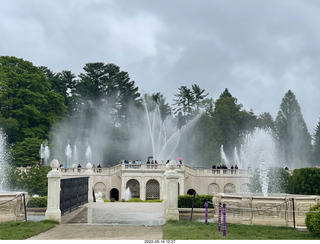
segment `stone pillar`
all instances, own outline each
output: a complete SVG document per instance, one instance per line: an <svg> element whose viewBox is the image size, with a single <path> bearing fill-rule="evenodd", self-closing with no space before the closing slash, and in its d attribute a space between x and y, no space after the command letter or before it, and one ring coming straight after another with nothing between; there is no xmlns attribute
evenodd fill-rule
<svg viewBox="0 0 320 244"><path fill-rule="evenodd" d="M145 178L143 175L141 178L140 193L140 199L142 200L146 200L146 185Z"/></svg>
<svg viewBox="0 0 320 244"><path fill-rule="evenodd" d="M51 162L50 167L51 165L52 169L47 175L48 181L48 188L47 205L47 209L45 215L45 219L59 221L57 222L61 223L60 199L60 184L61 174L59 170L58 169L59 165L60 165L57 159L53 159Z"/></svg>
<svg viewBox="0 0 320 244"><path fill-rule="evenodd" d="M92 203L93 201L93 176L92 165L91 163L87 163L86 168L88 169L85 171L85 175L87 175L89 177L88 182L88 203Z"/></svg>
<svg viewBox="0 0 320 244"><path fill-rule="evenodd" d="M252 209L252 197L247 196L243 196L242 199L241 203L241 207L246 209L248 209L243 211L242 221L242 225L243 224L251 225L252 223L252 211L248 210L251 209Z"/></svg>
<svg viewBox="0 0 320 244"><path fill-rule="evenodd" d="M166 180L165 189L165 219L168 220L179 220L178 201L178 183L179 175L176 170L177 168L177 163L173 160L166 165L166 171L164 175Z"/></svg>

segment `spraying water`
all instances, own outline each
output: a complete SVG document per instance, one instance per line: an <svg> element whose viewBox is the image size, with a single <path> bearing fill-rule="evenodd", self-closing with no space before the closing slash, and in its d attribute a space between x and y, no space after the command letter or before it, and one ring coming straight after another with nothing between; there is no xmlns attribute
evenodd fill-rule
<svg viewBox="0 0 320 244"><path fill-rule="evenodd" d="M71 162L72 152L72 150L70 144L68 143L65 149L65 154L67 158L67 166L69 167Z"/></svg>
<svg viewBox="0 0 320 244"><path fill-rule="evenodd" d="M225 165L227 166L229 165L229 161L224 151L223 146L222 144L220 148L221 161L221 165Z"/></svg>
<svg viewBox="0 0 320 244"><path fill-rule="evenodd" d="M0 192L3 191L4 191L5 175L5 168L8 164L8 156L6 148L6 136L2 131L2 129L0 129Z"/></svg>
<svg viewBox="0 0 320 244"><path fill-rule="evenodd" d="M86 151L85 156L86 154L87 163L91 163L92 152L91 149L90 145L88 145Z"/></svg>
<svg viewBox="0 0 320 244"><path fill-rule="evenodd" d="M241 167L240 159L239 158L237 149L235 146L234 151L234 161L235 165L239 166L238 167L238 168Z"/></svg>
<svg viewBox="0 0 320 244"><path fill-rule="evenodd" d="M72 163L77 164L78 164L79 160L79 154L77 145L75 143L73 151L73 158L74 162Z"/></svg>
<svg viewBox="0 0 320 244"><path fill-rule="evenodd" d="M268 185L269 181L268 176L268 168L272 167L279 166L277 157L276 144L271 132L267 130L263 129L256 129L253 133L247 134L245 138L244 137L244 142L241 149L241 162L243 166L247 168L258 169L260 174L260 183L262 188L262 192L265 197L268 196Z"/></svg>
<svg viewBox="0 0 320 244"><path fill-rule="evenodd" d="M127 187L125 193L124 192L124 197L126 201L130 200L132 197L131 191L129 187Z"/></svg>

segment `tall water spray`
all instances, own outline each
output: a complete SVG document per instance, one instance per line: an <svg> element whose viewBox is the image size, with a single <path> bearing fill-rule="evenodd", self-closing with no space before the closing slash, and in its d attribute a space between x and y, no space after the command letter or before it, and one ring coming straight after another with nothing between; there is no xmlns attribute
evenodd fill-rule
<svg viewBox="0 0 320 244"><path fill-rule="evenodd" d="M200 117L201 115L197 116L179 129L177 128L177 124L171 116L167 117L163 122L158 104L153 111L149 112L147 106L145 99L144 103L146 114L146 119L148 126L152 150L152 156L160 162L170 160L174 154L177 149L180 142L181 135L192 127Z"/></svg>
<svg viewBox="0 0 320 244"><path fill-rule="evenodd" d="M4 191L5 175L5 167L7 167L8 163L8 154L6 148L6 136L2 131L0 128L0 192L3 191Z"/></svg>
<svg viewBox="0 0 320 244"><path fill-rule="evenodd" d="M229 165L229 161L224 151L223 146L224 145L221 145L220 150L221 161L221 165L225 165L227 166Z"/></svg>
<svg viewBox="0 0 320 244"><path fill-rule="evenodd" d="M73 163L75 164L79 164L79 154L77 145L75 143L73 151Z"/></svg>
<svg viewBox="0 0 320 244"><path fill-rule="evenodd" d="M258 169L260 174L260 183L262 188L262 192L265 197L268 196L268 185L269 181L268 176L268 168L276 166L279 166L277 156L276 144L272 135L271 131L263 129L256 129L253 133L247 134L242 145L241 156L241 163L247 168Z"/></svg>
<svg viewBox="0 0 320 244"><path fill-rule="evenodd" d="M147 108L146 102L144 102L145 109L146 113L146 117L148 125L151 142L153 156L157 161L164 160L169 160L177 148L179 144L180 138L180 130L176 130L172 135L168 134L167 127L168 119L162 122L160 110L158 104L155 108L153 112L149 112Z"/></svg>
<svg viewBox="0 0 320 244"><path fill-rule="evenodd" d="M129 187L127 187L125 193L124 192L124 197L126 201L130 200L132 197L131 191Z"/></svg>
<svg viewBox="0 0 320 244"><path fill-rule="evenodd" d="M71 163L72 154L72 150L70 144L68 143L65 149L65 154L67 158L67 166L69 167Z"/></svg>
<svg viewBox="0 0 320 244"><path fill-rule="evenodd" d="M48 166L48 160L50 156L50 150L47 144L48 143L46 140L45 142L41 144L39 154L40 152L40 164L44 163L44 165Z"/></svg>
<svg viewBox="0 0 320 244"><path fill-rule="evenodd" d="M234 149L234 161L235 165L237 165L239 169L241 166L241 164L240 159L238 155L238 151L236 146Z"/></svg>
<svg viewBox="0 0 320 244"><path fill-rule="evenodd" d="M86 151L85 156L86 154L87 163L91 163L92 152L91 149L90 145L88 145Z"/></svg>

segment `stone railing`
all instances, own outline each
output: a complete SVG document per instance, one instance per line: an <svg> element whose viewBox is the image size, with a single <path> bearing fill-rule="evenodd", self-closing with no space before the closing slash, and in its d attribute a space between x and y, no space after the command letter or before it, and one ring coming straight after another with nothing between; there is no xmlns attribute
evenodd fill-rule
<svg viewBox="0 0 320 244"><path fill-rule="evenodd" d="M184 164L177 164L177 172L181 173L186 172L192 175L201 176L209 176L226 177L224 176L233 177L248 177L249 171L240 169L222 169L194 168ZM166 168L166 164L126 164L122 163L124 164L119 164L115 166L107 168L92 168L93 174L112 175L118 172L123 171L123 172L130 171L145 171L164 172ZM64 175L81 175L85 173L87 169L85 168L59 168L59 171Z"/></svg>
<svg viewBox="0 0 320 244"><path fill-rule="evenodd" d="M286 226L305 226L305 215L308 211L310 207L320 202L320 196L302 195L278 194L271 194L267 198L260 195L242 194L231 194L217 193L213 198L213 202L215 206L215 216L214 214L215 221L218 221L219 211L219 203L226 204L227 212L226 210L228 223L233 223L253 225L263 225Z"/></svg>

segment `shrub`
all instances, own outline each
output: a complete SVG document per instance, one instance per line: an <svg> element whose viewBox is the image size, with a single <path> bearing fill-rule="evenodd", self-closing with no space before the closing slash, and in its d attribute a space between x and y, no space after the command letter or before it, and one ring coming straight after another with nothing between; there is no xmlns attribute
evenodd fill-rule
<svg viewBox="0 0 320 244"><path fill-rule="evenodd" d="M30 197L28 202L27 207L47 207L47 196L42 196L44 197Z"/></svg>
<svg viewBox="0 0 320 244"><path fill-rule="evenodd" d="M303 168L299 169L295 169L292 174L291 178L290 191L291 194L296 194L315 195L320 195L320 187L318 183L319 183L320 179L320 168Z"/></svg>
<svg viewBox="0 0 320 244"><path fill-rule="evenodd" d="M212 202L213 195L196 195L195 197L194 208L205 208L205 201ZM181 208L190 208L192 207L193 195L184 195L178 197L178 207ZM209 208L213 208L213 205L209 204Z"/></svg>
<svg viewBox="0 0 320 244"><path fill-rule="evenodd" d="M138 198L133 198L126 201L127 202L142 202L144 201Z"/></svg>
<svg viewBox="0 0 320 244"><path fill-rule="evenodd" d="M143 202L163 202L163 199L154 199L152 200L146 200Z"/></svg>
<svg viewBox="0 0 320 244"><path fill-rule="evenodd" d="M319 211L317 212L310 212L306 213L306 217L305 221L308 231L314 234L320 235L320 203L319 203L315 205L310 207L309 210L310 211Z"/></svg>

